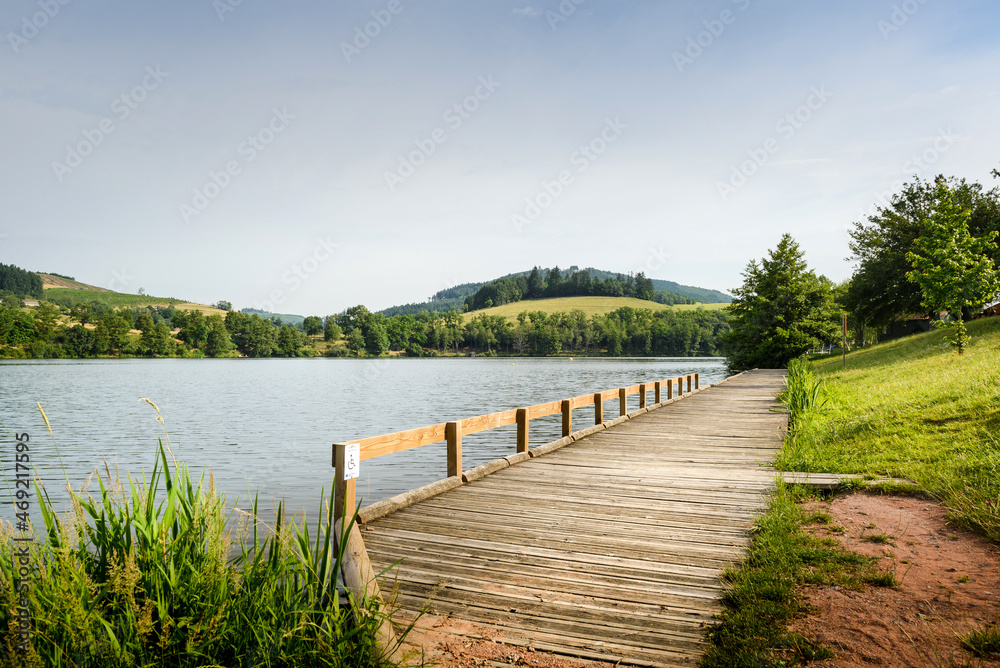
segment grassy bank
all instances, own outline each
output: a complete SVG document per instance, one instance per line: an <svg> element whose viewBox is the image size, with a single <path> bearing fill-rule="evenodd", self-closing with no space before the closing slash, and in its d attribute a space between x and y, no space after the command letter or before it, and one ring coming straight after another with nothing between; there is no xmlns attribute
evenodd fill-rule
<svg viewBox="0 0 1000 668"><path fill-rule="evenodd" d="M1000 367L1000 317L969 323L973 342L967 354L958 356L938 331L893 341L849 354L845 370L839 357L793 366L784 400L793 421L776 465L782 470L865 474L909 478L917 482L921 491L937 496L948 509L951 520L1000 541L997 505L1000 497ZM796 590L806 584L836 584L848 588L896 585L894 574L878 571L873 562L836 546L836 540L814 537L802 529L809 524L830 522L829 515L804 513L799 503L809 498L805 490L778 484L767 513L757 521L752 533L753 542L746 563L725 575L733 587L724 598L726 609L709 633L711 645L701 667L793 665L827 656L827 651L786 630L791 621L805 612ZM966 638L967 643L996 641L987 631Z"/></svg>
<svg viewBox="0 0 1000 668"><path fill-rule="evenodd" d="M17 547L0 551L0 667L77 666L247 667L336 666L365 668L391 665L377 646L378 629L388 613L378 600L350 601L337 582L342 556L329 502L320 504L321 512L312 532L303 517L283 524L280 505L276 526L264 528L258 518L255 499L248 513L226 505L226 499L216 495L211 479L193 481L186 467L173 461L161 443L158 461L149 479L120 481L109 469L97 476L95 492L75 495L72 511L59 518L41 489L41 499L31 494L23 509L31 514L0 530L4 544ZM30 645L22 648L18 620L29 619Z"/></svg>
<svg viewBox="0 0 1000 668"><path fill-rule="evenodd" d="M778 465L783 470L861 474L909 478L941 501L949 511L949 520L978 532L995 541L1000 541L1000 334L1000 318L988 318L967 324L973 340L966 354L958 356L938 331L912 336L850 353L844 370L840 358L813 362L812 367L823 383L823 408L807 413L779 456Z"/></svg>

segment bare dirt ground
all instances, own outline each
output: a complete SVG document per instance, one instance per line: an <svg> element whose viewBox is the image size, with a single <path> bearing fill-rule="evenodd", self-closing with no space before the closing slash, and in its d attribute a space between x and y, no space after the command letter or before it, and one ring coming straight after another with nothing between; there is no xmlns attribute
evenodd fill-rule
<svg viewBox="0 0 1000 668"><path fill-rule="evenodd" d="M407 637L405 649L409 665L419 664L421 655L428 665L436 665L442 668L495 668L511 666L537 668L612 668L612 664L564 656L536 650L527 646L523 640L504 636L495 629L446 616L427 614L418 620L417 625Z"/></svg>
<svg viewBox="0 0 1000 668"><path fill-rule="evenodd" d="M820 510L830 513L834 520L828 525L813 525L811 532L838 538L846 549L879 559L880 569L894 572L899 588L868 587L862 592L827 586L809 588L805 594L814 612L794 624L793 629L833 650L835 657L812 665L844 667L855 666L931 667L964 666L1000 667L1000 659L976 659L960 647L958 636L1000 621L1000 548L971 533L948 526L942 506L922 498L857 493L807 505L807 510Z"/></svg>

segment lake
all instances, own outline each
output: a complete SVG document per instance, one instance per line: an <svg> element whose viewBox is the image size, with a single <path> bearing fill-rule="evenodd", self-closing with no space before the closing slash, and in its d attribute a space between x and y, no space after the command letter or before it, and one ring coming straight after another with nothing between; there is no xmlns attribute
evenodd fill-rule
<svg viewBox="0 0 1000 668"><path fill-rule="evenodd" d="M329 493L332 482L331 443L391 432L692 373L700 373L702 385L717 382L728 375L721 358L412 358L371 360L315 359L9 360L0 362L0 418L7 431L31 434L31 459L53 500L65 504L65 475L76 489L104 462L134 476L151 470L157 451L157 438L167 438L176 457L198 472L211 468L217 488L245 508L248 496L258 492L263 507L271 508L273 499L284 499L289 510L307 508L314 519L322 489ZM363 462L356 493L368 504L446 476L446 448L442 443ZM467 469L516 451L514 426L463 437L463 468ZM533 448L560 437L561 417L557 415L530 422L530 444ZM9 478L13 471L13 441L7 432L2 434L3 466ZM593 424L593 406L574 411L574 430ZM605 418L618 416L618 398L605 403ZM43 406L55 435L51 439L35 403ZM139 398L144 396L158 405L165 424L157 423L155 410ZM13 510L5 507L3 519L12 520ZM632 396L628 407L637 408L638 397Z"/></svg>

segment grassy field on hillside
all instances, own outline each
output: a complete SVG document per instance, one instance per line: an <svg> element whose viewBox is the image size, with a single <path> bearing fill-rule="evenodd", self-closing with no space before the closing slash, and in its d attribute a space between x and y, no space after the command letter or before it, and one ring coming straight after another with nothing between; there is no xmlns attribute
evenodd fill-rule
<svg viewBox="0 0 1000 668"><path fill-rule="evenodd" d="M154 297L147 295L141 295L121 293L110 291L99 291L89 288L50 288L44 290L44 300L75 304L97 301L116 308L123 307L172 306L180 310L193 310L200 311L207 315L216 314L225 315L226 311L207 305L188 302L179 299Z"/></svg>
<svg viewBox="0 0 1000 668"><path fill-rule="evenodd" d="M820 408L809 412L784 447L777 465L784 470L849 473L909 478L940 499L948 509L950 519L1000 542L1000 331L1000 318L987 318L967 323L972 342L965 355L959 356L938 331L911 336L849 353L845 370L837 357L812 363L823 383Z"/></svg>
<svg viewBox="0 0 1000 668"><path fill-rule="evenodd" d="M677 310L693 310L700 308L715 310L723 308L727 304L705 304L669 306L650 301L633 298L617 297L583 296L536 300L527 300L467 313L466 317L474 317L482 314L494 316L499 315L512 321L516 320L518 314L524 311L542 311L546 313L567 312L581 309L588 317L604 314L622 307L627 307L657 311L670 309Z"/></svg>

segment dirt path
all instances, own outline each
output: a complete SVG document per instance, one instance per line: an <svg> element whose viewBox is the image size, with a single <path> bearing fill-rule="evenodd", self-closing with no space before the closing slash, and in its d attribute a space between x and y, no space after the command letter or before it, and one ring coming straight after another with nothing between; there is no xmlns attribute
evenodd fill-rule
<svg viewBox="0 0 1000 668"><path fill-rule="evenodd" d="M846 549L880 559L880 569L892 571L901 583L898 589L874 587L858 592L827 586L808 588L807 599L814 612L794 625L793 629L833 650L836 658L814 664L826 666L969 666L1000 667L1000 659L978 660L960 648L958 636L1000 621L1000 548L971 533L954 529L946 521L944 508L926 499L858 493L808 505L807 510L824 510L833 516L831 524L811 527L812 532L838 538Z"/></svg>

